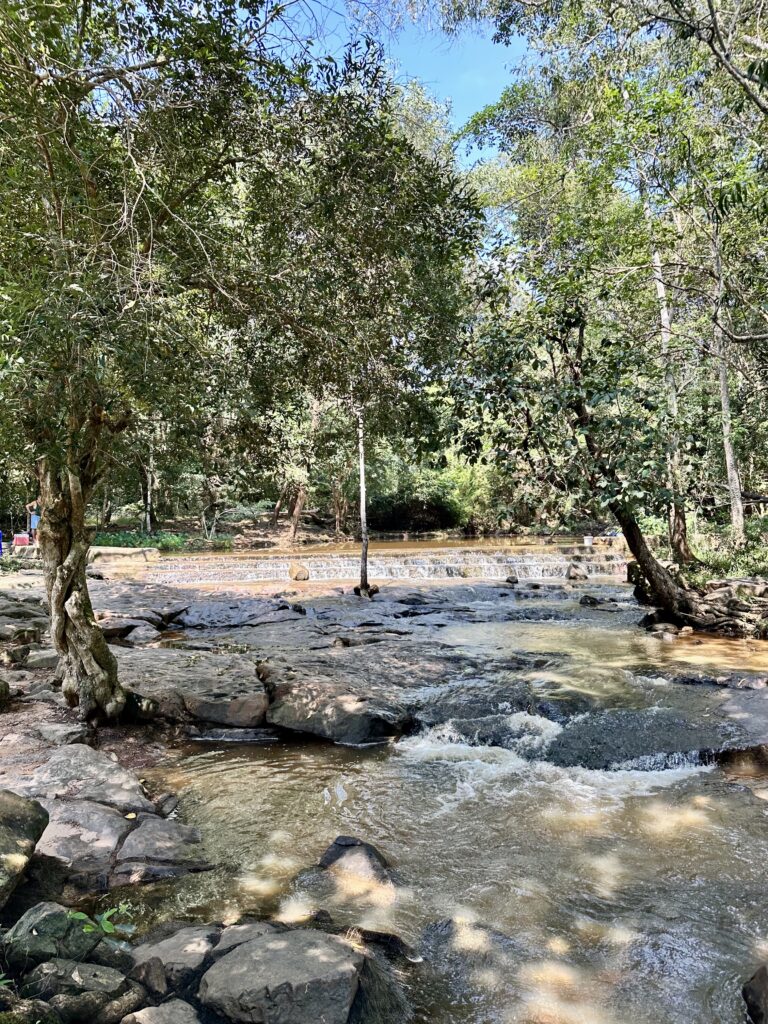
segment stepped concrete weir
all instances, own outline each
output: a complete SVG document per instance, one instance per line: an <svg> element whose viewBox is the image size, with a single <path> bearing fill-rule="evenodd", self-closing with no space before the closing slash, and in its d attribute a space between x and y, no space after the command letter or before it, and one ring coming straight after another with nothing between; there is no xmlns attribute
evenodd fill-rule
<svg viewBox="0 0 768 1024"><path fill-rule="evenodd" d="M513 544L477 542L447 546L431 544L384 542L373 547L369 555L369 577L373 580L460 578L502 580L515 575L520 581L561 580L568 577L569 567L576 565L590 577L622 577L626 571L628 554L622 539L606 538L592 544L546 542ZM172 578L176 583L209 582L289 581L297 563L308 571L310 580L354 580L359 574L359 555L353 546L315 545L287 553L243 552L212 556L170 556L152 565L151 576L157 583Z"/></svg>

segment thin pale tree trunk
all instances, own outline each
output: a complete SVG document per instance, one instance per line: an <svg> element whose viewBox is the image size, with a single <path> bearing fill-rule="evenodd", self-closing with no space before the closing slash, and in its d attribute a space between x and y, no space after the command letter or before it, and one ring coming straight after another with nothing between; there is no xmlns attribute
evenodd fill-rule
<svg viewBox="0 0 768 1024"><path fill-rule="evenodd" d="M85 520L85 511L90 489L72 469L57 474L42 461L40 465L40 489L43 512L38 536L42 555L51 622L51 636L58 655L63 692L69 706L78 708L82 720L100 716L113 718L119 715L125 703L125 694L119 683L117 662L95 620L87 586L86 570L90 539Z"/></svg>
<svg viewBox="0 0 768 1024"><path fill-rule="evenodd" d="M664 373L667 408L670 423L669 448L667 455L667 468L668 486L672 496L668 506L668 530L669 542L673 557L678 564L684 565L696 560L688 544L685 508L681 497L682 487L682 477L678 431L679 404L672 348L673 337L672 320L660 252L654 244L652 251L652 267L654 286L659 309L661 350ZM650 229L652 227L652 214L646 201L645 214Z"/></svg>
<svg viewBox="0 0 768 1024"><path fill-rule="evenodd" d="M292 514L291 529L289 540L291 544L295 544L297 541L301 517L307 497L307 487L303 482L298 486L296 498L293 508Z"/></svg>
<svg viewBox="0 0 768 1024"><path fill-rule="evenodd" d="M359 493L361 546L360 579L359 588L362 596L368 596L369 591L368 570L368 556L369 540L367 518L367 506L365 460L365 447L364 418L362 408L356 411L357 419L359 474Z"/></svg>
<svg viewBox="0 0 768 1024"><path fill-rule="evenodd" d="M720 324L724 291L724 286L719 231L714 223L712 247L715 286L713 319L714 323L714 343L718 365L723 445L730 502L732 540L737 547L745 545L744 513L741 482L737 459L732 438L732 422L729 379L725 336Z"/></svg>

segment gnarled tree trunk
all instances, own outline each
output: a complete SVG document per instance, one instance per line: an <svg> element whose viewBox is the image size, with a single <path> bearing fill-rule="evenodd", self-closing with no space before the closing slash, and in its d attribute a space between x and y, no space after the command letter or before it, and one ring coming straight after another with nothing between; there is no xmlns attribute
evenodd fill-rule
<svg viewBox="0 0 768 1024"><path fill-rule="evenodd" d="M110 718L118 716L125 703L125 694L119 683L117 662L95 620L87 586L86 569L90 537L84 520L89 489L72 469L56 473L42 462L40 466L40 488L43 511L38 535L43 562L50 614L52 639L58 654L64 694L69 706L79 708L80 717L86 719L101 715Z"/></svg>

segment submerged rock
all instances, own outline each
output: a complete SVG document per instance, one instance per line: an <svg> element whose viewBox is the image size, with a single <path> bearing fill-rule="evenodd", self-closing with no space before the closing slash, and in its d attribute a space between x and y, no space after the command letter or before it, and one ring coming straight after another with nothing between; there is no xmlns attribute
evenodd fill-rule
<svg viewBox="0 0 768 1024"><path fill-rule="evenodd" d="M329 869L337 873L350 874L362 879L380 883L391 883L392 879L388 863L384 857L373 845L354 837L346 836L338 836L322 855L318 863L321 868Z"/></svg>
<svg viewBox="0 0 768 1024"><path fill-rule="evenodd" d="M689 721L673 710L662 708L652 708L645 710L612 709L580 717L566 725L547 747L546 759L563 767L579 766L600 770L621 767L633 767L651 769L668 767L687 762L694 763L700 754L706 755L733 743L733 733L716 726Z"/></svg>
<svg viewBox="0 0 768 1024"><path fill-rule="evenodd" d="M341 938L314 931L300 929L283 933L267 934L242 944L214 963L203 976L199 990L199 997L203 1005L236 1024L258 1021L279 1024L347 1024L360 981L360 974L364 960L363 954Z"/></svg>
<svg viewBox="0 0 768 1024"><path fill-rule="evenodd" d="M192 871L200 871L211 867L201 848L201 835L198 829L176 821L153 816L145 818L126 838L117 856L117 863L111 878L112 885L133 884L139 881L144 882Z"/></svg>
<svg viewBox="0 0 768 1024"><path fill-rule="evenodd" d="M21 879L38 841L43 834L48 823L48 813L39 803L12 792L0 791L0 908L2 908Z"/></svg>

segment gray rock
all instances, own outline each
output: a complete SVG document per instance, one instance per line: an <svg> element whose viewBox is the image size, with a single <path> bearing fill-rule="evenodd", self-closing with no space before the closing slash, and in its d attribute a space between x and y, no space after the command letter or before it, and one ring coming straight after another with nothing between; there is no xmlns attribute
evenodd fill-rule
<svg viewBox="0 0 768 1024"><path fill-rule="evenodd" d="M168 984L164 965L159 957L152 957L135 965L129 972L130 978L143 986L154 998L161 999L168 994ZM131 952L131 962L134 956Z"/></svg>
<svg viewBox="0 0 768 1024"><path fill-rule="evenodd" d="M101 992L61 993L51 998L50 1005L56 1010L63 1024L82 1024L87 1021L91 1024L120 1024L126 1015L140 1008L146 1002L146 993L140 986L129 983L126 991L111 999Z"/></svg>
<svg viewBox="0 0 768 1024"><path fill-rule="evenodd" d="M86 800L107 804L125 812L153 811L154 807L144 794L138 779L134 773L122 767L105 754L82 744L74 744L54 751L46 763L35 769L29 777L14 777L8 788L23 795L51 800L60 798Z"/></svg>
<svg viewBox="0 0 768 1024"><path fill-rule="evenodd" d="M690 721L671 709L654 708L645 710L614 709L586 715L570 723L548 744L546 759L563 767L581 766L601 770L619 766L651 769L668 767L687 762L692 754L695 758L699 753L722 749L738 743L738 730L710 724Z"/></svg>
<svg viewBox="0 0 768 1024"><path fill-rule="evenodd" d="M191 717L203 722L225 726L249 728L263 725L269 701L263 684L257 675L256 660L242 655L219 654L206 651L138 647L119 651L119 659L122 683L144 697L150 697L157 701L162 715L173 720L187 720Z"/></svg>
<svg viewBox="0 0 768 1024"><path fill-rule="evenodd" d="M0 677L0 708L9 702L11 695L11 690L9 682L4 678Z"/></svg>
<svg viewBox="0 0 768 1024"><path fill-rule="evenodd" d="M123 638L136 629L146 625L145 620L137 618L109 615L98 620L98 625L107 639Z"/></svg>
<svg viewBox="0 0 768 1024"><path fill-rule="evenodd" d="M191 871L201 871L210 867L201 847L201 836L199 830L174 820L152 816L146 818L126 838L118 855L116 868L112 876L112 885L143 882Z"/></svg>
<svg viewBox="0 0 768 1024"><path fill-rule="evenodd" d="M266 718L269 723L294 731L310 733L343 744L355 745L382 741L402 733L412 718L404 705L394 700L389 701L373 698L330 684L297 681L278 684Z"/></svg>
<svg viewBox="0 0 768 1024"><path fill-rule="evenodd" d="M295 611L285 602L261 598L241 598L233 600L216 599L190 603L176 618L176 622L186 628L213 628L243 626L254 626L266 622L276 622L275 613L279 613L278 621L288 621L301 618L301 614Z"/></svg>
<svg viewBox="0 0 768 1024"><path fill-rule="evenodd" d="M217 960L238 946L253 939L276 932L274 927L266 922L259 921L257 922L247 922L226 927L222 933L220 939L213 952L213 958Z"/></svg>
<svg viewBox="0 0 768 1024"><path fill-rule="evenodd" d="M768 1024L768 969L767 965L762 965L742 988L742 995L747 1007L747 1013L752 1024Z"/></svg>
<svg viewBox="0 0 768 1024"><path fill-rule="evenodd" d="M123 1019L121 1024L200 1024L200 1019L194 1008L182 1000L174 999L159 1006L147 1008L131 1014Z"/></svg>
<svg viewBox="0 0 768 1024"><path fill-rule="evenodd" d="M164 966L167 980L172 988L178 988L188 983L203 966L207 958L212 952L221 932L220 927L213 925L183 927L170 935L157 941L148 941L136 947L133 952L135 965L139 965L154 958L158 958Z"/></svg>
<svg viewBox="0 0 768 1024"><path fill-rule="evenodd" d="M62 746L85 742L87 735L87 727L82 723L50 722L34 725L34 731L46 742L56 746Z"/></svg>
<svg viewBox="0 0 768 1024"><path fill-rule="evenodd" d="M131 630L127 637L129 643L133 645L150 643L158 641L162 637L162 633L149 623L145 622Z"/></svg>
<svg viewBox="0 0 768 1024"><path fill-rule="evenodd" d="M267 934L238 946L211 966L203 977L199 989L199 998L204 1005L232 1022L262 1022L268 1024L347 1024L352 1004L358 989L364 956L339 937L308 930L296 930L277 934Z"/></svg>
<svg viewBox="0 0 768 1024"><path fill-rule="evenodd" d="M586 581L589 577L587 570L581 565L576 562L571 562L568 567L566 573L566 579L573 581Z"/></svg>
<svg viewBox="0 0 768 1024"><path fill-rule="evenodd" d="M12 969L22 972L45 961L53 959L85 960L102 939L98 933L85 933L81 920L73 920L68 909L54 902L45 902L37 905L26 912L3 937L2 943L5 960Z"/></svg>
<svg viewBox="0 0 768 1024"><path fill-rule="evenodd" d="M350 874L367 881L382 883L388 883L392 881L387 860L373 845L354 837L338 836L322 855L318 863L321 868L330 869L339 874Z"/></svg>
<svg viewBox="0 0 768 1024"><path fill-rule="evenodd" d="M39 965L24 978L21 988L21 993L24 997L51 999L54 995L69 994L94 993L105 997L105 1002L115 999L128 990L129 984L124 975L110 967L73 961L65 959L53 959Z"/></svg>
<svg viewBox="0 0 768 1024"><path fill-rule="evenodd" d="M0 993L0 1023L5 1024L61 1024L61 1019L53 1008L43 1001L34 999L18 999L11 993Z"/></svg>
<svg viewBox="0 0 768 1024"><path fill-rule="evenodd" d="M87 886L96 878L102 879L105 883L117 850L136 822L127 819L116 810L90 801L55 800L47 803L50 816L49 823L38 845L38 852L61 862L74 882Z"/></svg>
<svg viewBox="0 0 768 1024"><path fill-rule="evenodd" d="M39 803L10 792L0 791L0 909L4 906L16 886L20 880L38 841L43 834L48 823L48 813Z"/></svg>
<svg viewBox="0 0 768 1024"><path fill-rule="evenodd" d="M25 668L30 669L42 669L51 670L57 668L59 659L58 653L53 649L32 650L27 659Z"/></svg>

